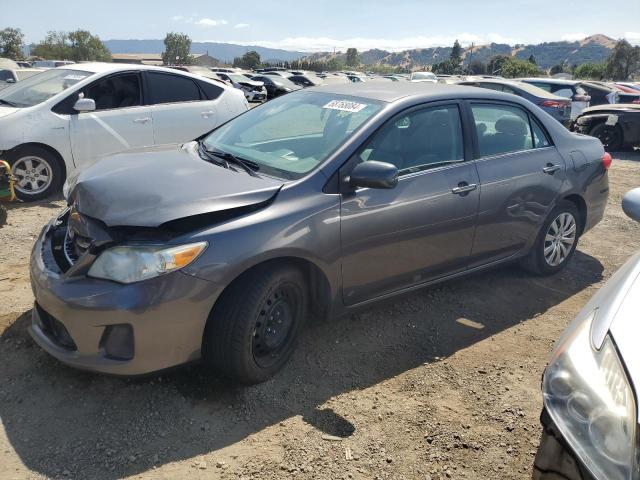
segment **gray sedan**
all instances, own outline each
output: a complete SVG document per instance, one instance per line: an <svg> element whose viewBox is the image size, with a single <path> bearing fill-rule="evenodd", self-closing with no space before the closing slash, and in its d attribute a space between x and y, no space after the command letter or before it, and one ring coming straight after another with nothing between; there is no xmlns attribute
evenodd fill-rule
<svg viewBox="0 0 640 480"><path fill-rule="evenodd" d="M305 321L348 312L370 302L516 260L538 275L556 274L569 263L581 235L602 219L607 198L609 158L598 139L572 134L542 110L524 99L493 91L466 87L389 82L385 87L347 84L305 89L261 105L191 143L126 152L106 158L69 180L65 189L70 208L46 225L37 239L31 259L31 278L36 301L30 333L40 346L65 363L80 368L125 375L142 374L201 359L228 375L244 382L261 382L280 370L290 356Z"/></svg>

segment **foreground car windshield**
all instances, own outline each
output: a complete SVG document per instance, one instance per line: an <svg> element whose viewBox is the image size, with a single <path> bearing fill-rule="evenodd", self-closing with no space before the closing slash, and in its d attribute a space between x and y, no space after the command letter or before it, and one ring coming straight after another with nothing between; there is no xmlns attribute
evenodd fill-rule
<svg viewBox="0 0 640 480"><path fill-rule="evenodd" d="M314 92L285 95L238 117L210 134L203 142L207 150L219 150L256 163L262 172L283 178L293 179L301 177L323 162L330 154L367 120L382 108L382 103L368 99Z"/></svg>
<svg viewBox="0 0 640 480"><path fill-rule="evenodd" d="M4 103L21 108L30 107L45 101L50 98L67 89L78 82L93 74L92 72L57 68L48 70L28 78L0 92L0 103Z"/></svg>

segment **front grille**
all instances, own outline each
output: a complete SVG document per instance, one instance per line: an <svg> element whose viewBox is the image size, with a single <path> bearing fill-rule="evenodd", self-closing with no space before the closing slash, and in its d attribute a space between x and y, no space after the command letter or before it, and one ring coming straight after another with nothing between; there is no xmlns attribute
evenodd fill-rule
<svg viewBox="0 0 640 480"><path fill-rule="evenodd" d="M65 326L54 317L45 311L40 305L36 303L35 307L37 310L39 318L39 325L44 334L57 345L67 350L72 351L77 350L77 347Z"/></svg>

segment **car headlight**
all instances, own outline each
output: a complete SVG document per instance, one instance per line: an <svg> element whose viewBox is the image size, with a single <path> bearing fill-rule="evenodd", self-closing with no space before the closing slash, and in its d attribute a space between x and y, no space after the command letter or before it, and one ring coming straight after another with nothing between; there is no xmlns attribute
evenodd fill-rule
<svg viewBox="0 0 640 480"><path fill-rule="evenodd" d="M633 393L613 342L608 334L599 350L593 347L590 333L591 325L597 313L596 308L585 318L570 326L556 350L544 376L543 391L545 405L554 422L576 454L597 479L618 480L638 479L635 455L636 437L636 407Z"/></svg>
<svg viewBox="0 0 640 480"><path fill-rule="evenodd" d="M101 253L91 266L88 273L90 277L106 279L122 283L131 283L159 276L183 268L193 262L207 247L207 241L172 247L154 246L118 246L110 248Z"/></svg>

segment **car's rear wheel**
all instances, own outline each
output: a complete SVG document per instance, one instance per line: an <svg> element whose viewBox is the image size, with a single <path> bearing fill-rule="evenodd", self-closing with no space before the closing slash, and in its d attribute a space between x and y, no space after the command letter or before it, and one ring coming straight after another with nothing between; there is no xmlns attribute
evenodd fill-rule
<svg viewBox="0 0 640 480"><path fill-rule="evenodd" d="M64 173L59 159L45 148L35 146L20 147L9 153L7 159L11 167L11 171L16 180L15 186L16 196L20 199L28 202L46 198L59 188L63 180Z"/></svg>
<svg viewBox="0 0 640 480"><path fill-rule="evenodd" d="M528 255L522 261L523 266L534 273L541 275L552 275L564 269L574 254L581 230L581 218L578 210L572 202L563 200L551 211L543 225Z"/></svg>
<svg viewBox="0 0 640 480"><path fill-rule="evenodd" d="M617 125L607 125L604 123L600 123L592 128L589 132L589 135L598 138L606 149L613 151L620 150L624 144L624 135L621 128Z"/></svg>
<svg viewBox="0 0 640 480"><path fill-rule="evenodd" d="M257 383L267 380L283 367L292 354L306 316L307 308L307 290L304 276L299 269L288 265L267 264L243 275L228 287L214 307L206 326L203 342L203 357L206 362L229 377L244 383Z"/></svg>

